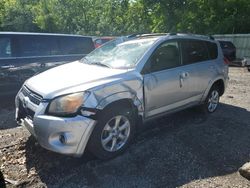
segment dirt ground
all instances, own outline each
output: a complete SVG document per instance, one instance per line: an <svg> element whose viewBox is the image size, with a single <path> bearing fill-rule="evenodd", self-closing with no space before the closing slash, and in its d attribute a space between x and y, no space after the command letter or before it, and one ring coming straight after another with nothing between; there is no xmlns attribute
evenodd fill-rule
<svg viewBox="0 0 250 188"><path fill-rule="evenodd" d="M35 140L24 128L17 126L14 120L14 109L0 109L0 178L2 173L6 181L7 187L116 187L217 187L250 187L250 182L241 176L238 172L239 167L250 160L250 72L242 68L230 68L230 81L226 92L221 99L221 103L218 109L214 114L208 115L202 113L196 108L190 109L167 116L146 124L144 129L137 137L134 142L124 154L114 159L107 161L98 160L87 153L81 158L74 158L61 155L48 151L40 147Z"/></svg>

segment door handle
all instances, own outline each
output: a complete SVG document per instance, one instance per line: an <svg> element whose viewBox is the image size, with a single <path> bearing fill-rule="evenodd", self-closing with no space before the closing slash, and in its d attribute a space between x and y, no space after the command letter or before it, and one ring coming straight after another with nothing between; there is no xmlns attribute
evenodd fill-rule
<svg viewBox="0 0 250 188"><path fill-rule="evenodd" d="M210 68L210 70L214 70L216 68L212 65L208 68Z"/></svg>
<svg viewBox="0 0 250 188"><path fill-rule="evenodd" d="M189 75L189 73L187 72L181 72L180 76L183 78L183 79L188 77Z"/></svg>
<svg viewBox="0 0 250 188"><path fill-rule="evenodd" d="M179 76L180 86L181 87L183 87L184 81L185 79L189 77L189 73L187 72L181 72Z"/></svg>
<svg viewBox="0 0 250 188"><path fill-rule="evenodd" d="M4 65L0 67L2 69L7 69L14 68L16 66L12 65Z"/></svg>
<svg viewBox="0 0 250 188"><path fill-rule="evenodd" d="M180 80L180 87L182 87L184 82L184 80L182 76L180 74L179 82Z"/></svg>

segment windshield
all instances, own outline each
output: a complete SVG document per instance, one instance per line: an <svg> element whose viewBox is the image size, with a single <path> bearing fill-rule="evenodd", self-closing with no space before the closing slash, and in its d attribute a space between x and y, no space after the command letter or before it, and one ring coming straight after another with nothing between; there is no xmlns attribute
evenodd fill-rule
<svg viewBox="0 0 250 188"><path fill-rule="evenodd" d="M98 48L83 58L83 62L88 64L92 64L104 66L112 68L126 68L126 69L135 67L138 61L143 55L146 51L153 43L156 39L154 38L147 39L133 40L128 41L124 42L124 38L120 38L116 39L107 43L99 48Z"/></svg>

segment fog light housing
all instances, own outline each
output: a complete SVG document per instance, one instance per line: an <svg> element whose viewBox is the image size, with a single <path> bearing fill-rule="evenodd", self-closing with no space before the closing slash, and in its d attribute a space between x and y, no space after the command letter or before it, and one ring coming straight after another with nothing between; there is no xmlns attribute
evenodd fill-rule
<svg viewBox="0 0 250 188"><path fill-rule="evenodd" d="M67 141L65 136L66 135L62 134L59 136L59 140L62 144L66 144Z"/></svg>

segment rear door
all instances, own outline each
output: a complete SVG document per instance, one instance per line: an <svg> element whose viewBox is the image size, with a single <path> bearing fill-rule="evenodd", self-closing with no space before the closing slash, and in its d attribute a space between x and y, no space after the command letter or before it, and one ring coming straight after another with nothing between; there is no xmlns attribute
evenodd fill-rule
<svg viewBox="0 0 250 188"><path fill-rule="evenodd" d="M216 60L218 54L210 54L209 52L209 48L208 44L211 42L207 41L190 39L185 39L187 40L181 40L180 42L181 46L182 58L183 66L182 68L183 72L187 74L188 76L189 87L187 92L190 97L192 97L192 101L194 102L198 102L200 101L203 94L212 78L214 78L216 73L216 66L214 61L213 61L214 57Z"/></svg>

